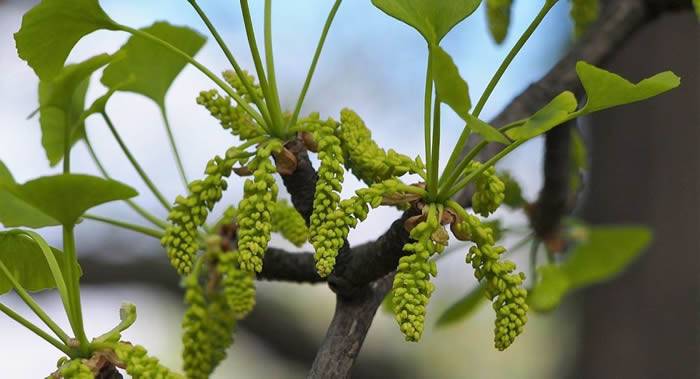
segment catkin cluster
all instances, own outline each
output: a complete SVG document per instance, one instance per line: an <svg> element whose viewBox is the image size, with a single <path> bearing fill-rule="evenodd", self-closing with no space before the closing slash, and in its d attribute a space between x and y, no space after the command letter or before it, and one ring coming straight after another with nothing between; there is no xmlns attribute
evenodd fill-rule
<svg viewBox="0 0 700 379"><path fill-rule="evenodd" d="M472 197L472 207L474 211L484 217L486 217L497 210L505 198L505 185L497 175L494 167L490 167L475 178L475 191ZM473 161L468 166L470 171L478 170L483 164Z"/></svg>
<svg viewBox="0 0 700 379"><path fill-rule="evenodd" d="M344 155L345 165L359 179L370 185L374 183L394 177L399 177L407 173L415 173L419 168L417 163L407 156L398 153L392 149L387 152L376 144L372 137L371 131L366 126L363 120L353 111L349 109L343 109L341 113L340 124L337 129L336 134L340 141Z"/></svg>
<svg viewBox="0 0 700 379"><path fill-rule="evenodd" d="M303 245L308 240L309 232L304 219L298 211L286 201L282 200L277 202L272 215L272 230L278 232L286 239L299 247Z"/></svg>
<svg viewBox="0 0 700 379"><path fill-rule="evenodd" d="M221 278L222 295L229 306L233 314L237 319L241 319L248 315L254 307L256 302L256 290L254 280L254 274L242 271L237 268L237 259L236 252L230 251L218 253L217 271Z"/></svg>
<svg viewBox="0 0 700 379"><path fill-rule="evenodd" d="M253 174L253 179L246 180L244 184L244 197L239 206L238 222L239 226L238 233L239 264L241 270L252 273L262 271L263 257L269 243L272 229L271 215L276 203L278 188L273 175L276 169L270 158L273 153L279 153L282 149L282 143L278 140L271 140L266 144L261 146L257 149L255 158L249 163L249 167Z"/></svg>
<svg viewBox="0 0 700 379"><path fill-rule="evenodd" d="M70 379L93 379L95 378L94 374L91 369L87 366L83 360L79 359L73 359L62 365L58 372L59 378Z"/></svg>
<svg viewBox="0 0 700 379"><path fill-rule="evenodd" d="M428 211L426 219L413 228L410 233L413 242L406 244L403 249L410 254L400 258L396 276L393 283L393 291L392 306L396 320L407 341L420 341L424 327L426 308L435 285L429 279L437 275L437 265L429 259L435 254L443 251L445 241L435 238L436 233L443 228L440 224L436 205L428 205Z"/></svg>
<svg viewBox="0 0 700 379"><path fill-rule="evenodd" d="M178 196L173 207L168 216L169 224L161 241L161 243L165 248L171 263L182 276L190 272L193 260L200 247L198 228L204 224L210 211L221 198L223 193L227 186L225 179L231 175L234 164L240 160L241 154L240 150L234 147L229 149L224 157L216 157L208 162L205 172L206 176L203 180L196 180L189 184L189 196Z"/></svg>
<svg viewBox="0 0 700 379"><path fill-rule="evenodd" d="M315 250L316 267L321 276L327 276L332 272L338 252L343 246L351 228L355 227L359 221L366 219L370 208L375 208L383 204L388 196L394 199L401 197L408 187L397 179L389 179L357 191L355 196L340 202L337 209L327 215L324 221L317 228L312 240Z"/></svg>
<svg viewBox="0 0 700 379"><path fill-rule="evenodd" d="M316 264L317 270L322 277L328 276L335 265L335 259L339 246L326 244L329 229L324 228L331 222L332 215L338 210L340 199L340 193L342 189L342 183L344 179L343 154L338 137L334 134L338 125L334 120L330 119L324 122L318 121L310 130L318 146L318 157L321 162L318 172L318 179L316 185L312 213L310 219L310 241L316 250Z"/></svg>
<svg viewBox="0 0 700 379"><path fill-rule="evenodd" d="M574 23L575 36L580 37L586 31L589 25L596 21L599 15L600 6L599 4L599 0L571 0L571 9L570 13Z"/></svg>
<svg viewBox="0 0 700 379"><path fill-rule="evenodd" d="M493 38L498 44L502 43L506 36L510 25L510 17L512 2L512 0L486 0L487 12L487 18L490 32Z"/></svg>
<svg viewBox="0 0 700 379"><path fill-rule="evenodd" d="M497 349L504 350L509 347L518 335L522 333L524 326L527 321L527 313L528 307L526 303L527 291L522 287L525 277L523 273L514 273L516 266L512 261L500 261L500 256L506 251L503 247L495 246L493 234L490 228L482 224L476 216L468 215L452 227L456 238L474 241L475 245L471 247L466 257L466 262L472 265L475 277L480 281L484 280L488 297L493 303L493 307L496 313L494 342Z"/></svg>
<svg viewBox="0 0 700 379"><path fill-rule="evenodd" d="M216 90L212 89L207 91L202 91L197 98L197 103L205 107L210 113L215 118L219 121L222 127L244 140L247 140L258 136L263 135L263 129L255 123L248 113L240 106L236 105L231 97L223 96ZM226 71L223 76L226 80L243 99L248 102L252 102L252 98L238 76L233 71ZM259 97L257 98L262 98L261 89L257 86L253 86L254 90ZM249 79L249 83L253 83L253 78L246 73Z"/></svg>
<svg viewBox="0 0 700 379"><path fill-rule="evenodd" d="M184 377L171 371L159 363L158 359L148 356L146 349L139 345L134 346L127 343L119 343L115 349L116 355L121 364L126 368L126 372L134 379L184 379Z"/></svg>
<svg viewBox="0 0 700 379"><path fill-rule="evenodd" d="M226 356L226 351L233 343L233 332L235 328L237 319L224 293L216 292L208 293L199 282L199 273L194 273L185 279L185 301L187 308L182 322L183 336L183 355L184 369L188 378L199 379L207 379L218 365Z"/></svg>

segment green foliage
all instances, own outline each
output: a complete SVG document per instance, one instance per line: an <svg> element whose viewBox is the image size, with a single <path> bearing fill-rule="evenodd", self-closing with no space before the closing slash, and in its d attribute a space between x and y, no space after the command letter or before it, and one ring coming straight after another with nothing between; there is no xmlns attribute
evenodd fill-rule
<svg viewBox="0 0 700 379"><path fill-rule="evenodd" d="M318 172L318 177L313 205L313 211L310 218L310 240L316 251L316 269L323 278L331 273L335 264L335 258L342 244L338 245L337 240L330 240L326 238L330 230L325 228L328 224L328 220L332 213L338 209L344 176L344 159L340 139L335 135L338 124L332 119L322 122L318 121L316 115L312 132L318 147L318 156L321 162Z"/></svg>
<svg viewBox="0 0 700 379"><path fill-rule="evenodd" d="M605 109L644 100L666 92L680 85L680 78L669 71L658 74L634 84L617 75L596 67L580 60L576 65L576 70L586 92L587 104L576 112L577 102L572 92L566 91L559 95L543 108L525 121L523 125L509 130L505 133L511 138L518 140L526 140L541 134L571 119Z"/></svg>
<svg viewBox="0 0 700 379"><path fill-rule="evenodd" d="M54 277L42 251L40 246L34 241L25 235L19 234L12 231L0 232L0 262L6 266L12 275L23 288L29 291L39 291L56 288L56 284ZM0 271L0 295L7 293L14 288L10 280ZM64 254L57 249L51 247L51 251L62 270L65 265Z"/></svg>
<svg viewBox="0 0 700 379"><path fill-rule="evenodd" d="M404 245L404 251L410 254L400 258L398 267L393 286L393 296L392 301L395 318L406 340L416 342L420 340L424 327L426 309L431 295L434 290L434 285L429 278L437 276L437 267L435 262L429 259L435 254L441 253L447 243L446 239L441 238L440 230L446 236L446 232L439 222L440 213L436 205L426 205L427 209L426 219L410 231L411 239L415 241Z"/></svg>
<svg viewBox="0 0 700 379"><path fill-rule="evenodd" d="M432 60L433 78L435 82L435 88L437 96L437 100L449 105L459 116L466 120L471 104L469 96L469 91L467 83L463 80L459 72L458 68L449 54L439 46L433 46L430 51L430 59Z"/></svg>
<svg viewBox="0 0 700 379"><path fill-rule="evenodd" d="M127 343L119 343L115 350L116 355L118 359L126 368L126 372L134 379L185 379L180 375L172 372L168 369L160 364L158 359L149 356L146 349L142 346L138 345L134 346Z"/></svg>
<svg viewBox="0 0 700 379"><path fill-rule="evenodd" d="M583 35L591 24L599 18L600 8L599 0L571 0L571 9L570 13L574 23L574 31L576 36L579 37Z"/></svg>
<svg viewBox="0 0 700 379"><path fill-rule="evenodd" d="M22 201L62 224L70 226L76 223L81 216L88 210L96 206L113 201L128 199L137 195L136 191L132 188L116 181L87 175L73 174L64 174L52 176L44 176L21 185L9 187L9 191Z"/></svg>
<svg viewBox="0 0 700 379"><path fill-rule="evenodd" d="M475 288L467 292L463 297L453 304L446 310L442 314L436 322L436 327L443 327L455 324L466 319L478 310L486 296L485 287L482 283Z"/></svg>
<svg viewBox="0 0 700 379"><path fill-rule="evenodd" d="M373 4L388 15L401 21L416 29L426 40L429 44L437 45L451 29L474 12L480 4L482 0L372 0Z"/></svg>
<svg viewBox="0 0 700 379"><path fill-rule="evenodd" d="M60 223L26 202L14 194L10 189L18 185L5 165L0 161L0 204L3 204L0 208L0 223L7 227L21 227L40 228L50 226L59 225Z"/></svg>
<svg viewBox="0 0 700 379"><path fill-rule="evenodd" d="M298 211L285 200L277 201L272 213L272 230L278 232L286 239L294 244L295 246L300 247L308 240L309 232L304 219Z"/></svg>
<svg viewBox="0 0 700 379"><path fill-rule="evenodd" d="M680 78L670 71L660 73L634 84L615 74L596 67L580 60L576 66L576 71L586 92L587 103L578 113L582 115L617 106L642 101L669 91L680 85Z"/></svg>
<svg viewBox="0 0 700 379"><path fill-rule="evenodd" d="M239 219L238 242L241 270L248 272L258 272L262 271L263 257L269 244L272 228L271 216L276 203L278 188L273 176L276 170L270 159L272 153L279 153L283 148L280 140L272 140L265 145L259 146L255 158L247 165L253 173L253 179L246 180L244 184L244 197L239 206Z"/></svg>
<svg viewBox="0 0 700 379"><path fill-rule="evenodd" d="M425 170L420 161L415 161L410 158L391 149L385 152L372 138L372 134L363 121L354 111L346 108L341 111L340 124L336 131L336 135L339 139L343 152L345 166L359 179L370 185L394 177L400 177L408 173L417 173Z"/></svg>
<svg viewBox="0 0 700 379"><path fill-rule="evenodd" d="M572 113L576 110L578 104L573 92L565 91L556 97L549 103L529 118L526 121L522 126L509 130L505 133L511 138L517 140L526 140L542 134L570 119Z"/></svg>
<svg viewBox="0 0 700 379"><path fill-rule="evenodd" d="M696 14L700 20L700 0L693 0L693 4Z"/></svg>
<svg viewBox="0 0 700 379"><path fill-rule="evenodd" d="M42 81L52 79L60 73L68 56L73 48L82 37L100 29L117 30L119 26L107 16L97 0L43 0L24 15L21 28L14 36L19 57L26 61L31 66Z"/></svg>
<svg viewBox="0 0 700 379"><path fill-rule="evenodd" d="M490 33L496 43L501 44L507 35L510 23L512 0L486 0L486 14Z"/></svg>
<svg viewBox="0 0 700 379"><path fill-rule="evenodd" d="M84 137L84 118L81 118L85 108L85 98L91 75L112 60L113 56L106 54L100 54L80 63L66 66L53 78L39 81L39 90L40 122L42 133L42 142L51 166L58 164L64 156L66 145L66 136L68 136L69 146L73 146L76 142Z"/></svg>
<svg viewBox="0 0 700 379"><path fill-rule="evenodd" d="M116 54L119 58L110 64L105 70L101 80L104 85L110 88L138 93L150 98L160 106L164 107L166 94L175 79L185 67L188 62L179 55L164 47L140 36L134 35L120 49ZM171 25L165 22L157 22L152 25L139 30L157 37L176 47L190 56L195 56L205 43L207 38L190 28Z"/></svg>
<svg viewBox="0 0 700 379"><path fill-rule="evenodd" d="M566 260L560 265L551 264L540 267L538 271L540 278L532 290L527 302L537 311L548 311L554 309L567 294L584 287L609 280L618 275L638 257L651 240L651 233L647 228L639 227L592 227L586 231L586 239L575 247L567 256Z"/></svg>
<svg viewBox="0 0 700 379"><path fill-rule="evenodd" d="M524 198L522 194L522 189L520 185L510 174L502 171L499 175L500 180L504 183L505 186L503 203L507 206L515 209L523 207L527 202Z"/></svg>

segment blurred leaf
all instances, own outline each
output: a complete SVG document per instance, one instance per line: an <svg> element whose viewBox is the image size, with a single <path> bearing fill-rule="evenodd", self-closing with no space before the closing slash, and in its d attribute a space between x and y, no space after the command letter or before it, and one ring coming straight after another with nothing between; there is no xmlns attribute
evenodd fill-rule
<svg viewBox="0 0 700 379"><path fill-rule="evenodd" d="M47 289L55 288L56 284L47 262L38 244L34 241L26 236L7 231L5 232L0 232L0 260L24 289L31 291L39 291ZM0 295L7 293L13 289L13 285L5 275L0 271ZM64 263L63 253L55 248L51 249L62 270Z"/></svg>
<svg viewBox="0 0 700 379"><path fill-rule="evenodd" d="M41 80L51 80L60 73L68 56L73 48L81 38L99 29L117 30L117 25L104 11L97 0L43 0L24 15L20 29L14 36L19 57L28 62Z"/></svg>
<svg viewBox="0 0 700 379"><path fill-rule="evenodd" d="M486 14L490 33L496 43L501 44L507 35L510 24L510 17L512 4L512 0L486 0Z"/></svg>
<svg viewBox="0 0 700 379"><path fill-rule="evenodd" d="M700 0L693 0L693 4L695 11L696 14L699 20L700 20Z"/></svg>
<svg viewBox="0 0 700 379"><path fill-rule="evenodd" d="M555 265L549 264L540 267L537 269L539 280L536 286L528 292L528 296L527 301L529 306L534 310L540 312L547 312L556 308L560 303L565 294L571 289L571 285L565 272L559 267Z"/></svg>
<svg viewBox="0 0 700 379"><path fill-rule="evenodd" d="M462 119L467 120L468 112L471 106L469 95L468 85L460 75L458 68L449 54L439 46L434 46L431 51L433 78L435 82L437 97L440 101L450 106Z"/></svg>
<svg viewBox="0 0 700 379"><path fill-rule="evenodd" d="M611 279L621 272L640 255L643 250L651 241L651 231L645 227L621 226L611 226L609 227L591 227L586 242L579 245L571 252L567 260L562 266L574 287L578 288Z"/></svg>
<svg viewBox="0 0 700 379"><path fill-rule="evenodd" d="M110 88L138 93L148 97L155 101L160 107L164 105L166 93L175 79L188 63L182 57L164 47L142 37L133 35L121 48L117 54L120 58L111 63L105 70L101 80L104 85ZM196 55L206 42L206 38L194 30L186 27L173 26L165 22L158 22L141 30L167 42L191 56Z"/></svg>
<svg viewBox="0 0 700 379"><path fill-rule="evenodd" d="M388 15L397 19L416 29L426 40L430 45L437 45L451 29L475 11L481 3L481 0L372 0L373 4Z"/></svg>
<svg viewBox="0 0 700 379"><path fill-rule="evenodd" d="M502 172L498 175L505 185L505 189L504 193L505 197L502 203L507 206L514 209L520 208L527 203L522 194L522 189L520 185L515 178L514 178L507 172Z"/></svg>
<svg viewBox="0 0 700 379"><path fill-rule="evenodd" d="M42 142L51 166L54 166L60 162L64 154L65 132L66 128L70 128L70 146L74 144L84 136L84 127L80 117L83 112L85 104L85 97L89 83L90 77L93 73L111 60L112 56L105 54L101 54L80 63L66 66L53 80L40 80L39 87L40 121L42 132Z"/></svg>
<svg viewBox="0 0 700 379"><path fill-rule="evenodd" d="M117 200L123 200L136 196L137 192L132 188L119 182L86 175L70 174L41 177L21 185L10 188L10 192L28 204L64 225L73 225L83 213L89 209L98 205Z"/></svg>
<svg viewBox="0 0 700 379"><path fill-rule="evenodd" d="M584 141L578 129L572 127L571 131L570 154L570 162L571 168L569 188L574 192L578 192L582 185L582 179L581 181L582 172L588 168L588 152Z"/></svg>
<svg viewBox="0 0 700 379"><path fill-rule="evenodd" d="M644 227L622 226L613 226L609 227L598 226L589 228L587 234L587 239L573 248L561 265L546 265L538 268L539 280L528 295L528 304L535 310L544 312L556 308L564 297L569 293L578 289L612 279L619 274L638 257L651 240L651 233L649 229Z"/></svg>
<svg viewBox="0 0 700 379"><path fill-rule="evenodd" d="M570 13L574 23L575 36L579 37L583 35L590 25L598 19L600 7L599 4L599 0L571 0L571 9Z"/></svg>
<svg viewBox="0 0 700 379"><path fill-rule="evenodd" d="M448 326L464 320L470 316L483 304L486 297L485 284L480 283L477 287L471 290L458 301L449 307L439 318L436 323L437 328Z"/></svg>
<svg viewBox="0 0 700 379"><path fill-rule="evenodd" d="M523 140L530 139L542 134L566 121L570 119L570 115L576 110L577 102L573 93L566 91L556 97L549 103L532 116L521 126L506 131L506 135L512 139L517 140Z"/></svg>
<svg viewBox="0 0 700 379"><path fill-rule="evenodd" d="M0 223L6 227L19 227L23 226L33 228L39 228L47 226L60 225L57 221L23 201L8 189L18 185L15 181L10 172L4 164L0 161Z"/></svg>
<svg viewBox="0 0 700 379"><path fill-rule="evenodd" d="M578 112L577 116L586 114L616 106L636 102L650 98L668 91L680 85L680 78L670 71L663 72L634 84L615 74L596 67L580 60L576 66L576 70L585 90L588 99L586 105Z"/></svg>

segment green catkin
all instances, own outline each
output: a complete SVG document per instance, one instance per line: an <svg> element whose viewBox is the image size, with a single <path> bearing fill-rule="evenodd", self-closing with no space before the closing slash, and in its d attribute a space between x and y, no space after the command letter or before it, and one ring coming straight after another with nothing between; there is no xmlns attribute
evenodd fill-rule
<svg viewBox="0 0 700 379"><path fill-rule="evenodd" d="M486 0L487 11L486 14L491 35L497 44L501 44L507 35L510 24L510 19L512 0Z"/></svg>
<svg viewBox="0 0 700 379"><path fill-rule="evenodd" d="M570 13L574 23L574 28L575 36L578 37L582 36L590 25L598 19L600 8L599 0L571 0L571 9Z"/></svg>
<svg viewBox="0 0 700 379"><path fill-rule="evenodd" d="M204 290L199 282L198 273L193 273L184 279L185 295L185 303L187 307L183 319L182 325L183 335L182 339L183 343L183 353L184 371L188 378L194 379L207 378L213 370L211 357L213 353L211 344L208 339L207 326L208 312L206 299Z"/></svg>
<svg viewBox="0 0 700 379"><path fill-rule="evenodd" d="M161 243L165 248L171 263L182 276L190 272L193 260L200 248L198 229L205 223L209 213L217 202L221 199L223 192L228 187L225 179L231 175L234 164L241 160L241 153L238 148L234 147L229 149L224 157L216 157L208 162L205 172L206 176L203 180L196 180L189 184L189 196L178 196L173 207L168 216L169 225L166 229Z"/></svg>
<svg viewBox="0 0 700 379"><path fill-rule="evenodd" d="M353 111L346 108L341 111L341 121L336 133L344 153L345 167L351 170L354 175L359 179L370 185L394 177L399 177L407 173L414 173L418 171L416 162L407 156L398 153L391 148L388 152L378 146L372 138L371 132L366 126L363 120Z"/></svg>
<svg viewBox="0 0 700 379"><path fill-rule="evenodd" d="M233 106L231 97L224 97L216 90L212 90L206 91L201 91L197 99L197 103L203 106L209 111L212 116L218 120L223 128L244 140L252 139L263 134L263 130L255 123L248 113L239 106Z"/></svg>
<svg viewBox="0 0 700 379"><path fill-rule="evenodd" d="M239 261L241 270L252 273L262 271L263 257L269 243L272 229L271 220L271 215L276 203L278 188L273 175L277 171L270 158L272 154L282 150L282 143L278 140L271 140L270 142L258 148L255 158L250 162L249 167L253 173L253 179L246 180L244 184L244 197L238 208L239 212L238 219L239 226L238 235Z"/></svg>
<svg viewBox="0 0 700 379"><path fill-rule="evenodd" d="M355 227L359 221L366 219L370 208L375 208L381 205L386 196L400 195L405 193L409 186L405 185L397 179L389 179L357 191L354 197L341 201L336 210L328 214L325 220L318 227L312 241L316 250L317 269L322 276L330 274L335 264L335 258L345 242L351 228Z"/></svg>
<svg viewBox="0 0 700 379"><path fill-rule="evenodd" d="M66 379L94 379L95 377L91 369L87 366L83 360L79 359L73 359L62 366L59 371L59 377Z"/></svg>
<svg viewBox="0 0 700 379"><path fill-rule="evenodd" d="M223 76L227 83L232 86L237 93L245 100L250 104L254 104L253 98L246 88L241 79L235 72L236 71L228 70L223 72ZM256 96L260 99L264 98L263 92L259 85L255 83L255 78L243 69L243 73L250 84Z"/></svg>
<svg viewBox="0 0 700 379"><path fill-rule="evenodd" d="M237 322L237 317L230 307L227 299L219 294L214 296L210 301L207 310L207 332L211 350L210 365L213 371L227 356L227 349L234 344L234 337L233 337Z"/></svg>
<svg viewBox="0 0 700 379"><path fill-rule="evenodd" d="M338 249L333 246L327 246L322 227L327 224L327 219L338 209L344 176L344 161L340 141L335 134L338 125L334 120L330 119L325 122L318 122L311 131L318 146L318 157L321 162L318 172L318 180L316 184L312 213L310 219L310 240L316 251L316 269L322 277L328 276L333 269Z"/></svg>
<svg viewBox="0 0 700 379"><path fill-rule="evenodd" d="M443 251L444 247L443 243L435 241L433 235L442 227L439 222L436 205L428 205L429 209L426 220L420 223L412 229L410 235L413 242L406 244L403 250L411 254L401 257L393 284L393 295L392 302L395 318L406 340L415 342L420 340L424 327L426 308L435 285L429 279L437 275L437 265L429 259L435 254Z"/></svg>
<svg viewBox="0 0 700 379"><path fill-rule="evenodd" d="M280 233L283 237L291 242L298 247L302 246L308 239L309 231L304 219L298 211L285 200L282 200L277 202L272 214L272 230Z"/></svg>
<svg viewBox="0 0 700 379"><path fill-rule="evenodd" d="M497 175L494 167L490 167L475 178L475 191L472 197L472 207L474 211L484 217L486 217L497 210L505 198L505 185ZM473 161L469 165L469 171L478 170L483 164Z"/></svg>
<svg viewBox="0 0 700 379"><path fill-rule="evenodd" d="M238 319L245 318L254 308L256 301L256 291L254 279L254 274L242 271L237 268L237 258L235 252L231 251L229 252L221 252L218 257L217 267L217 271L221 276L221 284L223 296L228 304L233 315Z"/></svg>
<svg viewBox="0 0 700 379"><path fill-rule="evenodd" d="M134 379L184 379L184 377L178 374L172 372L168 369L160 364L158 359L148 356L146 349L139 345L134 346L126 343L119 343L115 349L116 356L119 360L126 368L126 372Z"/></svg>
<svg viewBox="0 0 700 379"><path fill-rule="evenodd" d="M226 225L230 225L234 223L237 217L237 210L234 206L230 206L225 209L220 218L214 226L214 230L219 231Z"/></svg>
<svg viewBox="0 0 700 379"><path fill-rule="evenodd" d="M485 282L487 296L493 303L493 308L496 312L494 344L497 349L502 351L511 345L517 336L522 333L524 326L527 321L527 313L528 307L526 303L527 291L522 287L525 277L523 273L515 274L516 264L510 261L501 261L500 257L506 250L502 247L494 245L494 238L492 230L481 223L476 216L468 215L455 226L455 232L461 235L461 239L467 239L473 241L476 245L471 247L465 258L466 262L472 265L476 279Z"/></svg>

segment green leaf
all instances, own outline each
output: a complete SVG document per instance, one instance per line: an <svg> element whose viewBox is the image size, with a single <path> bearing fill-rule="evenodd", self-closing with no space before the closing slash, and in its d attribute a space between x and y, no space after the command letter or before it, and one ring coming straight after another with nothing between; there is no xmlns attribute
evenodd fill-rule
<svg viewBox="0 0 700 379"><path fill-rule="evenodd" d="M118 53L121 58L116 60L105 69L101 83L110 88L138 93L150 98L162 107L164 103L166 94L175 79L188 63L183 58L164 47L142 37L133 36L121 48ZM191 28L174 26L164 22L158 22L141 30L173 45L193 57L204 45L206 38Z"/></svg>
<svg viewBox="0 0 700 379"><path fill-rule="evenodd" d="M575 36L578 37L582 36L591 24L595 22L599 17L600 9L599 0L572 0L570 14L574 23L574 28Z"/></svg>
<svg viewBox="0 0 700 379"><path fill-rule="evenodd" d="M651 241L651 231L645 227L619 226L609 227L594 227L590 228L587 241L579 245L573 250L562 268L569 278L573 286L577 288L605 281L614 277L621 272L640 255L643 250Z"/></svg>
<svg viewBox="0 0 700 379"><path fill-rule="evenodd" d="M506 136L497 129L489 124L469 114L467 117L467 126L471 128L472 131L478 134L487 141L491 142L495 142L508 145L510 142Z"/></svg>
<svg viewBox="0 0 700 379"><path fill-rule="evenodd" d="M118 26L104 11L97 0L43 0L24 15L20 29L14 36L19 57L28 62L29 66L33 68L39 78L48 81L60 73L69 54L80 39L89 34L100 29L117 30Z"/></svg>
<svg viewBox="0 0 700 379"><path fill-rule="evenodd" d="M430 56L432 60L432 73L436 88L437 98L440 101L448 105L463 119L467 122L469 113L468 112L471 107L468 86L460 74L458 68L449 54L439 46L434 46L431 50Z"/></svg>
<svg viewBox="0 0 700 379"><path fill-rule="evenodd" d="M449 326L465 319L474 313L484 302L486 298L485 285L479 284L477 287L471 290L458 301L449 307L439 318L436 323L436 327L442 327Z"/></svg>
<svg viewBox="0 0 700 379"><path fill-rule="evenodd" d="M537 284L533 289L529 291L527 301L529 306L534 310L540 312L547 312L553 310L561 303L562 299L571 288L571 284L565 272L559 267L555 265L549 264L540 267L537 269L539 280Z"/></svg>
<svg viewBox="0 0 700 379"><path fill-rule="evenodd" d="M9 190L17 185L10 172L4 164L0 161L0 223L6 227L22 227L39 228L49 226L60 225L57 221L41 212L18 197Z"/></svg>
<svg viewBox="0 0 700 379"><path fill-rule="evenodd" d="M580 60L576 66L576 70L585 90L587 97L587 103L576 115L583 115L620 105L636 102L650 98L668 91L680 85L680 78L670 71L663 72L634 84L615 74L596 67Z"/></svg>
<svg viewBox="0 0 700 379"><path fill-rule="evenodd" d="M566 91L556 97L544 107L532 116L521 126L506 131L506 135L512 139L517 140L526 140L540 135L570 119L571 115L577 108L577 102L573 93Z"/></svg>
<svg viewBox="0 0 700 379"><path fill-rule="evenodd" d="M588 168L588 153L587 148L579 130L573 127L571 130L570 155L570 173L569 188L574 192L578 192L582 185L582 172Z"/></svg>
<svg viewBox="0 0 700 379"><path fill-rule="evenodd" d="M101 54L80 63L66 66L53 80L40 80L39 87L40 121L42 132L42 144L52 167L58 164L63 157L64 153L65 134L66 128L70 128L70 146L74 144L84 136L84 125L81 119L85 104L85 98L91 75L112 60L113 56L106 54Z"/></svg>
<svg viewBox="0 0 700 379"><path fill-rule="evenodd" d="M648 228L642 227L623 226L601 227L591 227L588 231L586 240L575 247L567 256L566 260L560 265L545 265L538 269L540 280L528 294L528 302L535 310L544 312L554 309L566 295L575 290L612 279L619 274L635 260L649 243L651 239L651 233Z"/></svg>
<svg viewBox="0 0 700 379"><path fill-rule="evenodd" d="M496 43L501 44L507 35L510 24L512 0L486 0L487 10L486 14L490 33Z"/></svg>
<svg viewBox="0 0 700 379"><path fill-rule="evenodd" d="M437 45L451 29L475 11L481 3L481 0L372 0L373 4L388 15L397 19L416 29L426 40L431 45Z"/></svg>
<svg viewBox="0 0 700 379"><path fill-rule="evenodd" d="M23 288L29 291L39 291L56 287L55 281L48 264L39 246L36 242L24 235L14 233L10 231L0 232L0 259ZM7 293L13 289L13 285L5 275L0 272L0 295ZM52 247L51 250L62 269L65 259L62 252Z"/></svg>
<svg viewBox="0 0 700 379"><path fill-rule="evenodd" d="M137 192L133 188L113 180L109 180L93 176L73 174L41 177L10 189L14 195L35 208L64 225L74 225L79 218L89 209L98 205L117 200L124 200L136 196Z"/></svg>

